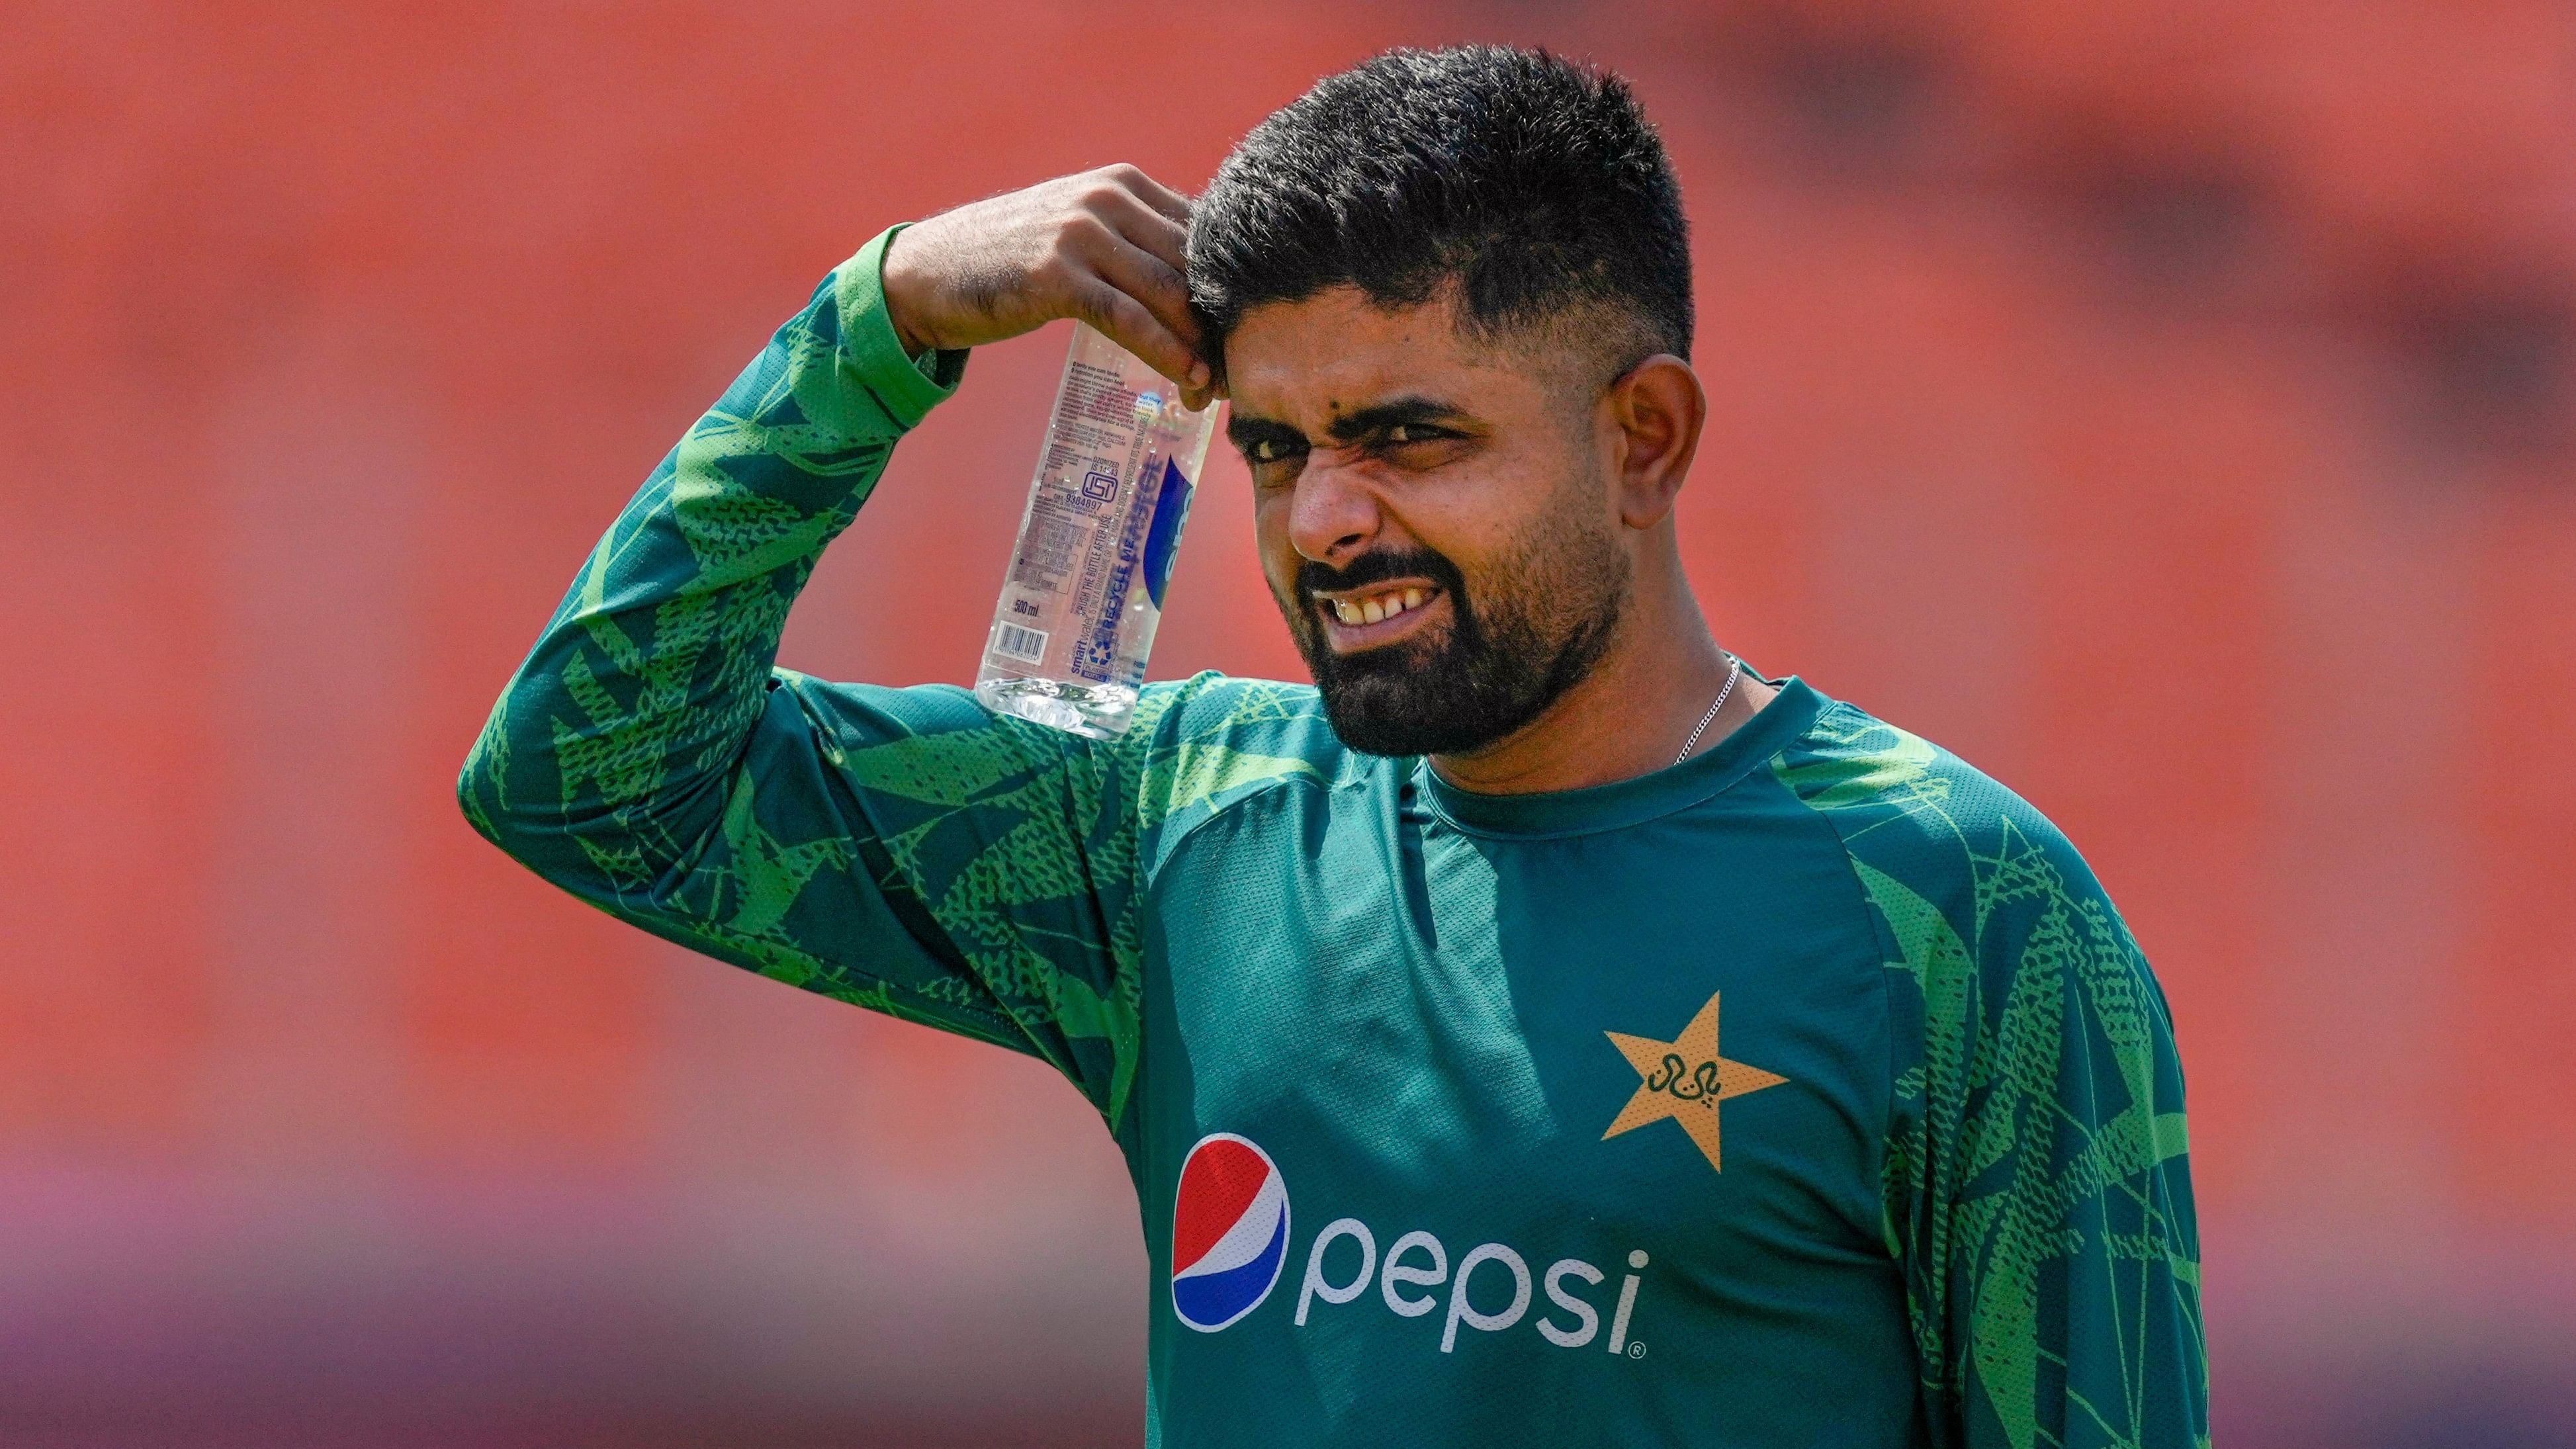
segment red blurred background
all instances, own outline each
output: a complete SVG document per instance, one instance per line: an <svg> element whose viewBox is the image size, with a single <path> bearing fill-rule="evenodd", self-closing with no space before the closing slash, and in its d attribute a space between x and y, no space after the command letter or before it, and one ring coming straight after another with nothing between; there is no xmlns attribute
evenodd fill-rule
<svg viewBox="0 0 2576 1449"><path fill-rule="evenodd" d="M2218 1439L2232 1447L2576 1444L2576 1134L2564 1087L2576 987L2576 18L2562 3L2308 0L1327 4L265 6L0 2L0 392L13 416L0 504L0 1439L14 1445L1131 1444L1140 1438L1144 1259L1124 1170L1084 1105L1040 1066L794 992L667 947L555 894L470 835L449 795L466 744L595 535L647 470L829 268L884 224L1045 176L1124 158L1194 190L1240 133L1321 74L1395 42L1537 40L1630 73L1668 137L1694 216L1712 429L1681 515L1693 576L1726 643L1953 746L2052 813L2108 880L2168 986L2190 1075ZM978 353L963 392L916 433L797 611L785 661L830 677L954 681L971 675L1065 342L1061 327ZM1241 468L1224 459L1196 509L1155 671L1298 672L1256 576Z"/></svg>

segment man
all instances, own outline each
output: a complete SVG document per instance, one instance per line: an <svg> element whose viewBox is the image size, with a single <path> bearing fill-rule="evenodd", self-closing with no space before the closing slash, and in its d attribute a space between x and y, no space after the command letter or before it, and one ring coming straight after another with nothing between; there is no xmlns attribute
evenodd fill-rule
<svg viewBox="0 0 2576 1449"><path fill-rule="evenodd" d="M2066 840L2029 806L1945 752L1792 679L1760 678L1717 646L1684 581L1671 511L1702 429L1684 218L1663 150L1622 83L1535 52L1394 52L1322 83L1246 137L1195 206L1128 167L1055 181L886 232L841 267L660 467L593 554L466 765L460 795L475 826L546 877L647 930L813 990L1044 1057L1096 1104L1132 1168L1151 1259L1149 1444L2166 1445L2206 1442L2205 1386L2180 1076L2165 1002L2124 925ZM1253 481L1261 563L1317 687L1201 677L1148 687L1125 736L1103 744L989 712L962 689L830 684L771 666L786 610L825 544L852 521L898 437L958 385L969 347L1070 315L1090 319L1202 400L1222 386Z"/></svg>

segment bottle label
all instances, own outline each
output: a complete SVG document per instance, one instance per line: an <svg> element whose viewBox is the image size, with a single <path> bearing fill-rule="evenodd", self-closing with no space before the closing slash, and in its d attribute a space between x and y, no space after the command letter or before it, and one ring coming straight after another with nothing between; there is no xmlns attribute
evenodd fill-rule
<svg viewBox="0 0 2576 1449"><path fill-rule="evenodd" d="M1181 407L1166 381L1099 332L1078 322L978 675L976 695L994 709L1096 738L1114 738L1132 719L1197 472L1214 430L1214 411Z"/></svg>
<svg viewBox="0 0 2576 1449"><path fill-rule="evenodd" d="M1184 474L1177 460L1167 458L1146 544L1144 558L1145 584L1149 597L1158 610L1163 607L1169 576L1194 490L1190 479Z"/></svg>
<svg viewBox="0 0 2576 1449"><path fill-rule="evenodd" d="M1105 577L1105 592L1093 607L1094 597L1087 586L1080 596L1084 615L1095 622L1075 652L1070 669L1079 677L1105 684L1117 677L1118 634L1154 511L1154 499L1140 497L1138 504L1128 510L1116 537L1113 562ZM1146 461L1149 469L1154 459L1150 452ZM1146 480L1139 478L1140 491Z"/></svg>

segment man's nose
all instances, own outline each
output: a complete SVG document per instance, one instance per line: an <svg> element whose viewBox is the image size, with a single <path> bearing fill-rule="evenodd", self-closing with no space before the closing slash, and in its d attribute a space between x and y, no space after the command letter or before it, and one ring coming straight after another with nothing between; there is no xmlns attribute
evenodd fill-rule
<svg viewBox="0 0 2576 1449"><path fill-rule="evenodd" d="M1305 559L1337 566L1368 544L1378 531L1381 521L1376 494L1354 468L1319 449L1311 453L1293 486L1289 532L1292 544Z"/></svg>

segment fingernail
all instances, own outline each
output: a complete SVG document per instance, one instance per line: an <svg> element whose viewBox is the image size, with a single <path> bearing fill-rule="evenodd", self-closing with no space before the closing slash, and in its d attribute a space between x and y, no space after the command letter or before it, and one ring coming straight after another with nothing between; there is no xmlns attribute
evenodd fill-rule
<svg viewBox="0 0 2576 1449"><path fill-rule="evenodd" d="M1203 362L1193 363L1188 380L1193 389L1204 389L1209 385L1211 374L1209 367Z"/></svg>

